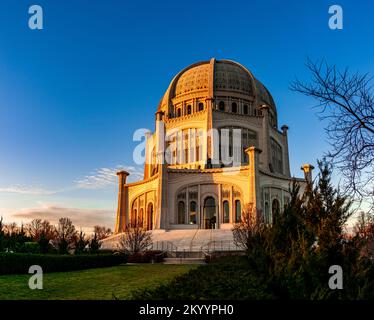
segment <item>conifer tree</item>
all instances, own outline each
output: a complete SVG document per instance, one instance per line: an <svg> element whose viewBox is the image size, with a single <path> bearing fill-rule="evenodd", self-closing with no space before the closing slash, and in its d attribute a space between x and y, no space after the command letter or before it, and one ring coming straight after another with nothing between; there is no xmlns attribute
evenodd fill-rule
<svg viewBox="0 0 374 320"><path fill-rule="evenodd" d="M98 238L97 233L94 233L94 235L91 239L89 243L89 247L90 253L97 253L101 246L100 240Z"/></svg>
<svg viewBox="0 0 374 320"><path fill-rule="evenodd" d="M78 236L75 246L75 253L78 254L84 253L86 247L89 242L86 238L86 237L82 230L81 230Z"/></svg>

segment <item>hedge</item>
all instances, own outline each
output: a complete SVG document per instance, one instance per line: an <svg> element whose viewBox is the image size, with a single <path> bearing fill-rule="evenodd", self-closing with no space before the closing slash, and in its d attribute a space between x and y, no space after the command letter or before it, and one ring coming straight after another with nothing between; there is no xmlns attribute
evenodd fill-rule
<svg viewBox="0 0 374 320"><path fill-rule="evenodd" d="M103 254L66 255L38 254L8 253L0 253L0 275L9 274L23 274L28 273L29 267L33 265L38 265L42 267L44 273L51 272L60 272L96 268L106 267L118 265L127 262L127 256L123 255Z"/></svg>

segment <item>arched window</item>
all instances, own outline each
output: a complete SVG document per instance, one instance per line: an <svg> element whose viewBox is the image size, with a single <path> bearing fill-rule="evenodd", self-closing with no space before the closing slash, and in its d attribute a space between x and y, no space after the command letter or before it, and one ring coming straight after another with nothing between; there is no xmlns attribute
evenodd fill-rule
<svg viewBox="0 0 374 320"><path fill-rule="evenodd" d="M236 200L235 203L235 221L236 223L241 222L241 204L240 200Z"/></svg>
<svg viewBox="0 0 374 320"><path fill-rule="evenodd" d="M191 105L188 105L187 108L187 112L188 116L190 113L191 115L192 109Z"/></svg>
<svg viewBox="0 0 374 320"><path fill-rule="evenodd" d="M197 205L195 201L191 201L190 204L189 220L189 224L196 224L197 220Z"/></svg>
<svg viewBox="0 0 374 320"><path fill-rule="evenodd" d="M204 110L204 103L200 102L198 105L198 110L200 111Z"/></svg>
<svg viewBox="0 0 374 320"><path fill-rule="evenodd" d="M139 201L135 200L132 205L130 219L130 223L131 225L135 225L136 224L137 214L137 210L138 202Z"/></svg>
<svg viewBox="0 0 374 320"><path fill-rule="evenodd" d="M234 101L232 104L232 111L233 113L237 113L237 105Z"/></svg>
<svg viewBox="0 0 374 320"><path fill-rule="evenodd" d="M133 212L132 220L131 223L132 225L136 225L137 223L137 209L134 209Z"/></svg>
<svg viewBox="0 0 374 320"><path fill-rule="evenodd" d="M225 200L223 203L223 223L229 223L230 221L230 217L229 202Z"/></svg>
<svg viewBox="0 0 374 320"><path fill-rule="evenodd" d="M278 200L276 199L274 199L272 203L272 215L273 217L277 215L278 214L279 214L280 209L280 205Z"/></svg>
<svg viewBox="0 0 374 320"><path fill-rule="evenodd" d="M216 208L215 199L212 197L208 196L204 201L204 215L203 213L204 219L204 225L205 229L214 229L216 226Z"/></svg>
<svg viewBox="0 0 374 320"><path fill-rule="evenodd" d="M178 224L185 224L185 203L183 201L179 201L178 206Z"/></svg>
<svg viewBox="0 0 374 320"><path fill-rule="evenodd" d="M220 138L219 141L219 158L222 163L226 166L233 166L233 160L240 161L243 163L248 164L248 157L244 150L249 147L258 145L258 140L257 133L249 129L237 126L224 126L219 129ZM241 139L241 148L237 147L237 144L234 144L234 136L236 140L237 139ZM229 158L235 156L235 159L231 159ZM240 129L241 133L236 130ZM234 134L234 129L235 131L235 137Z"/></svg>
<svg viewBox="0 0 374 320"><path fill-rule="evenodd" d="M248 105L245 104L243 107L243 112L246 116L248 113Z"/></svg>
<svg viewBox="0 0 374 320"><path fill-rule="evenodd" d="M143 208L141 208L139 214L138 222L142 227L144 224L144 219Z"/></svg>
<svg viewBox="0 0 374 320"><path fill-rule="evenodd" d="M147 228L148 230L152 230L153 228L153 204L151 203L148 204L147 215Z"/></svg>
<svg viewBox="0 0 374 320"><path fill-rule="evenodd" d="M269 206L268 202L265 202L265 221L266 223L270 223L271 221L270 217Z"/></svg>
<svg viewBox="0 0 374 320"><path fill-rule="evenodd" d="M275 140L271 138L270 145L271 143L271 163L273 171L274 171L281 174L283 173L283 159L282 148Z"/></svg>
<svg viewBox="0 0 374 320"><path fill-rule="evenodd" d="M178 108L177 111L177 117L180 117L181 115L181 108Z"/></svg>
<svg viewBox="0 0 374 320"><path fill-rule="evenodd" d="M224 101L220 101L219 104L219 110L221 111L225 111L225 105Z"/></svg>

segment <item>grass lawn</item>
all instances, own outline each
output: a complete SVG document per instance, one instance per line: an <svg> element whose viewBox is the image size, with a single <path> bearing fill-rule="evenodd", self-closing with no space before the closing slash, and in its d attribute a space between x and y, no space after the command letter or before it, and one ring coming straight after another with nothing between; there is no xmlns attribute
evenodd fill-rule
<svg viewBox="0 0 374 320"><path fill-rule="evenodd" d="M194 265L175 265L153 264L126 264L120 266L79 271L51 273L44 274L43 285L43 290L30 290L28 286L28 281L31 275L4 275L0 276L0 300L8 299L36 299L40 300L49 299L69 299L73 300L96 299L100 300L107 299L113 299L113 294L120 299L131 299L131 291L142 288L153 288L160 284L166 283L176 276L184 273L195 267Z"/></svg>

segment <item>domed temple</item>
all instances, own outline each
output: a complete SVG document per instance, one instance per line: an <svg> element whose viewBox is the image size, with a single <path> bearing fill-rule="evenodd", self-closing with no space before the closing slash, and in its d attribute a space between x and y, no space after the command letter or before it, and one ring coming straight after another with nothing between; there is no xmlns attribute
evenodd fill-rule
<svg viewBox="0 0 374 320"><path fill-rule="evenodd" d="M180 71L171 82L157 108L155 132L147 134L145 155L144 180L133 183L127 183L126 179L129 174L124 171L118 172L119 182L118 205L115 233L121 233L129 223L140 222L149 230L202 229L231 229L235 223L240 222L247 207L251 208L264 218L266 222L271 223L274 211L282 209L289 198L289 186L291 181L287 132L288 128L285 124L279 129L276 105L271 95L264 85L254 77L252 73L238 62L212 59L193 64ZM306 179L311 179L312 166L307 164L302 166L305 179L297 179L301 185L305 185Z"/></svg>

